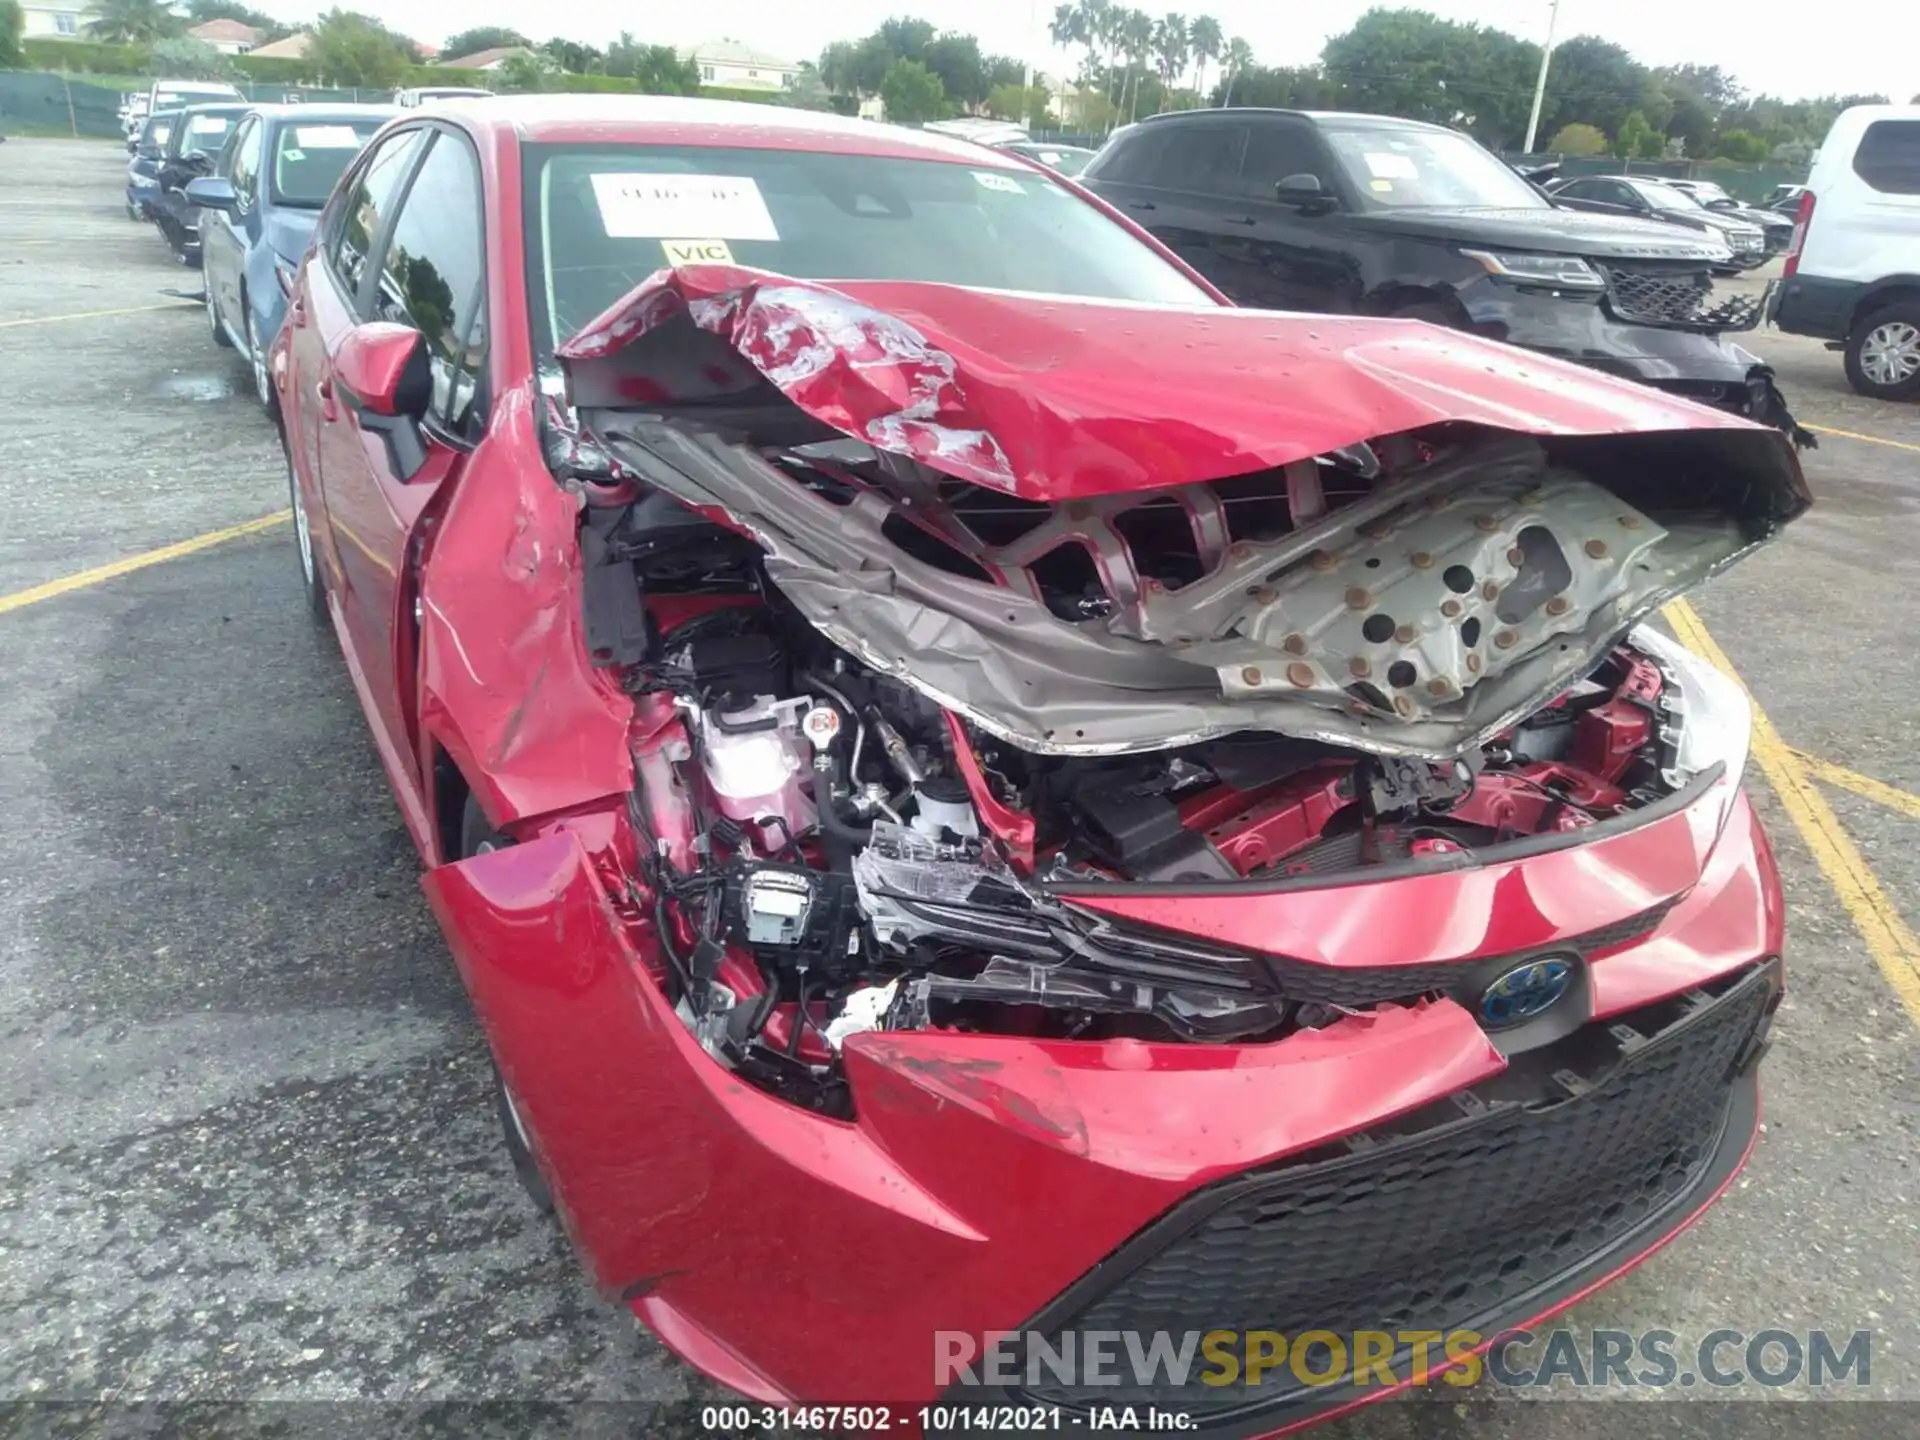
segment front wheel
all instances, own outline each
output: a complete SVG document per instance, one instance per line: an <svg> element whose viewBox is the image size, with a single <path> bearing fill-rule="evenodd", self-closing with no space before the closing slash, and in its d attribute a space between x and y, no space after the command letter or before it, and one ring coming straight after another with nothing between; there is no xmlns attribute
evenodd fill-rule
<svg viewBox="0 0 1920 1440"><path fill-rule="evenodd" d="M270 414L275 412L276 405L270 372L267 348L260 335L257 319L249 297L242 291L242 302L251 368L257 397L260 403Z"/></svg>
<svg viewBox="0 0 1920 1440"><path fill-rule="evenodd" d="M1903 301L1878 310L1854 326L1844 349L1845 370L1850 384L1857 393L1876 399L1901 400L1920 397L1920 301Z"/></svg>
<svg viewBox="0 0 1920 1440"><path fill-rule="evenodd" d="M495 1108L502 1132L503 1142L518 1179L537 1209L543 1214L553 1214L555 1207L552 1192L533 1155L530 1136L507 1081L496 1063L493 1067ZM460 840L461 858L469 858L502 848L512 843L508 837L493 828L477 801L469 793L463 807Z"/></svg>
<svg viewBox="0 0 1920 1440"><path fill-rule="evenodd" d="M208 278L204 287L205 309L211 337L216 346L222 348L231 348L232 341L223 324L219 312L211 278Z"/></svg>
<svg viewBox="0 0 1920 1440"><path fill-rule="evenodd" d="M329 618L324 579L317 564L309 518L291 454L290 443L283 428L281 435L295 539L301 569L306 606L315 624L326 624Z"/></svg>

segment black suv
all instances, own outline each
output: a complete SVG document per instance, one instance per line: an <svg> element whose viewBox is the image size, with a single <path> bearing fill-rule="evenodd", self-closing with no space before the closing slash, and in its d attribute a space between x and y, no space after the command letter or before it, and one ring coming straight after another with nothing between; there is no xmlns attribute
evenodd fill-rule
<svg viewBox="0 0 1920 1440"><path fill-rule="evenodd" d="M1563 210L1470 137L1441 127L1380 116L1251 109L1213 109L1156 116L1118 131L1079 177L1083 184L1157 236L1239 304L1251 307L1411 317L1464 329L1641 381L1787 429L1804 440L1760 359L1723 337L1759 323L1762 299L1715 297L1710 270L1730 264L1732 252L1715 236L1658 222Z"/></svg>

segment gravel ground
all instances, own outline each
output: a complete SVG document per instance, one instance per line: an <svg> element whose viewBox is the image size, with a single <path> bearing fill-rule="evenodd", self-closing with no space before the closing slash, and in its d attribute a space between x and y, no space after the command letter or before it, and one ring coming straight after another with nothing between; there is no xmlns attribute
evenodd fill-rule
<svg viewBox="0 0 1920 1440"><path fill-rule="evenodd" d="M153 1402L384 1402L193 1411L196 1432L301 1429L695 1433L712 1390L590 1291L557 1234L525 1203L496 1139L484 1045L415 881L417 870L338 655L301 615L290 536L282 526L0 615L0 839L0 1312L0 1409L9 1430L167 1429L181 1419ZM285 504L277 445L236 360L208 340L195 274L173 266L154 232L124 217L117 148L19 139L0 149L0 321L126 310L0 331L0 595L259 516ZM1754 778L1788 880L1793 985L1766 1069L1767 1124L1750 1168L1721 1206L1645 1268L1575 1310L1577 1327L1874 1331L1871 1397L1920 1401L1916 1033L1791 824ZM1920 792L1920 452L1827 435L1807 464L1820 505L1787 539L1697 597L1696 606L1792 746ZM1361 1437L1916 1433L1920 1405L1534 1403L1473 1393L1453 1401L1382 1406L1325 1433ZM1855 398L1821 346L1765 332L1753 336L1803 421L1920 445L1920 411ZM1920 822L1847 795L1829 798L1910 924L1920 925Z"/></svg>

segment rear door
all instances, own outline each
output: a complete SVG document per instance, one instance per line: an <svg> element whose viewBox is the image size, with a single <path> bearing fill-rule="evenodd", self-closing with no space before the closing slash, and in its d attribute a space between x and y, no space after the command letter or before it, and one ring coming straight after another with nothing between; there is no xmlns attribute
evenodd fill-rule
<svg viewBox="0 0 1920 1440"><path fill-rule="evenodd" d="M217 210L203 211L200 227L202 246L203 277L219 318L241 344L245 339L244 311L239 301L239 287L247 250L258 235L260 205L258 180L264 123L259 115L245 117L223 154L215 174L227 180L235 192L236 204L231 214Z"/></svg>
<svg viewBox="0 0 1920 1440"><path fill-rule="evenodd" d="M298 472L311 482L306 496L315 552L335 604L346 599L346 578L340 555L343 542L335 533L320 484L322 439L338 419L331 384L331 357L348 331L365 318L360 308L363 283L403 185L420 156L427 132L417 127L396 132L369 150L345 178L325 217L323 237L301 268L286 320L291 362L283 408L287 442ZM352 643L343 629L343 643Z"/></svg>
<svg viewBox="0 0 1920 1440"><path fill-rule="evenodd" d="M396 189L356 275L351 315L406 327L423 335L431 370L433 399L423 430L424 464L401 471L387 432L363 425L349 397L325 379L318 430L319 468L329 526L335 536L343 586L342 617L389 756L418 795L424 790L415 758L416 639L415 546L420 519L439 487L452 475L484 427L483 377L487 343L482 182L478 156L462 131L433 125L423 135L421 156ZM329 335L328 358L337 352L342 332Z"/></svg>

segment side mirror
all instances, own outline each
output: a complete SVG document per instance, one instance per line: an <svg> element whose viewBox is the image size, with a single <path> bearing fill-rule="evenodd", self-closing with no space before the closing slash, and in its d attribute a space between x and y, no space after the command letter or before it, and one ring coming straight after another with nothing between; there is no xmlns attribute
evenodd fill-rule
<svg viewBox="0 0 1920 1440"><path fill-rule="evenodd" d="M229 180L217 177L200 177L189 181L185 189L186 200L191 206L231 213L237 208L238 197Z"/></svg>
<svg viewBox="0 0 1920 1440"><path fill-rule="evenodd" d="M1295 205L1308 212L1316 212L1332 209L1334 202L1333 197L1325 191L1316 175L1303 172L1286 176L1277 182L1275 188L1277 200L1281 203Z"/></svg>
<svg viewBox="0 0 1920 1440"><path fill-rule="evenodd" d="M363 430L382 436L396 478L410 480L426 463L426 449L420 426L432 403L432 374L425 336L420 331L393 322L366 322L348 331L332 355L333 382L343 401L354 411Z"/></svg>

